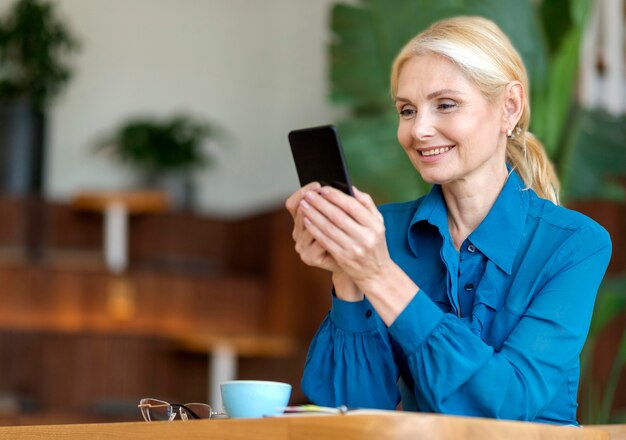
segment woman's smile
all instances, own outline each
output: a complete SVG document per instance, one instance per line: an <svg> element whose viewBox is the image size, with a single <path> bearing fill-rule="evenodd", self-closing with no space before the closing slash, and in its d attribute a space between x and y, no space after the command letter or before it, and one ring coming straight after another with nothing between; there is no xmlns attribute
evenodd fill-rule
<svg viewBox="0 0 626 440"><path fill-rule="evenodd" d="M455 145L448 145L446 146L440 146L425 148L418 149L418 152L423 162L433 162L439 160L454 148L457 146Z"/></svg>

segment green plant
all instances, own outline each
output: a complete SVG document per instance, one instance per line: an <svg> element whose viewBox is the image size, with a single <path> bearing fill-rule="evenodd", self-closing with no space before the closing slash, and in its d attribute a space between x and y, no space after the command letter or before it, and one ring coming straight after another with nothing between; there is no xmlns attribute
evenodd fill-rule
<svg viewBox="0 0 626 440"><path fill-rule="evenodd" d="M560 156L561 166L557 168L563 189L563 194L566 200L597 199L611 200L621 202L625 202L625 194L623 182L618 179L626 175L626 148L624 148L624 139L626 139L626 116L613 116L603 111L582 109L575 106L572 112L571 121L568 127L570 132L565 135Z"/></svg>
<svg viewBox="0 0 626 440"><path fill-rule="evenodd" d="M52 3L40 0L18 0L9 11L7 15L0 23L0 98L8 99L25 98L30 99L36 110L43 111L71 77L71 69L66 60L66 56L78 48L78 42L58 15Z"/></svg>
<svg viewBox="0 0 626 440"><path fill-rule="evenodd" d="M178 115L171 118L162 120L148 117L140 117L134 118L124 123L111 135L98 144L98 148L109 150L118 158L132 167L150 176L171 172L187 172L210 164L210 158L202 148L203 141L209 137L218 135L217 128L205 122L198 121L189 116L183 115Z"/></svg>

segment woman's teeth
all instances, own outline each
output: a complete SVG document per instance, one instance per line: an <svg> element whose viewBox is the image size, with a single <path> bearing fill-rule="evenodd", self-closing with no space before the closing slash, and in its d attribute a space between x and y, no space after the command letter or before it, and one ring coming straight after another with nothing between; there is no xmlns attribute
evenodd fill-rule
<svg viewBox="0 0 626 440"><path fill-rule="evenodd" d="M423 156L432 156L441 154L446 152L452 149L452 147L448 146L446 147L435 148L433 149L420 151Z"/></svg>

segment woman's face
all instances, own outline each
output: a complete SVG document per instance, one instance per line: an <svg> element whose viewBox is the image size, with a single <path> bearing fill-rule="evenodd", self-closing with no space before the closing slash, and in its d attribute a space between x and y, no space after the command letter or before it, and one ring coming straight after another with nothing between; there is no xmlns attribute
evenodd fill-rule
<svg viewBox="0 0 626 440"><path fill-rule="evenodd" d="M430 183L447 184L459 181L472 181L476 178L482 179L500 175L505 171L506 136L503 126L503 107L499 98L490 103L453 63L435 53L415 57L405 62L399 74L396 106L399 116L398 139L414 166L425 181Z"/></svg>

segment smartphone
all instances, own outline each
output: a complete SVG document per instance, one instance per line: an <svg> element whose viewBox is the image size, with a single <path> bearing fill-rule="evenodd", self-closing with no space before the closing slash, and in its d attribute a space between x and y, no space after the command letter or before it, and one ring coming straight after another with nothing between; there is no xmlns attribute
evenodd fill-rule
<svg viewBox="0 0 626 440"><path fill-rule="evenodd" d="M349 195L354 196L350 179L337 128L332 125L307 128L290 131L288 137L297 172L301 186L316 181L323 186L327 185L336 188Z"/></svg>

